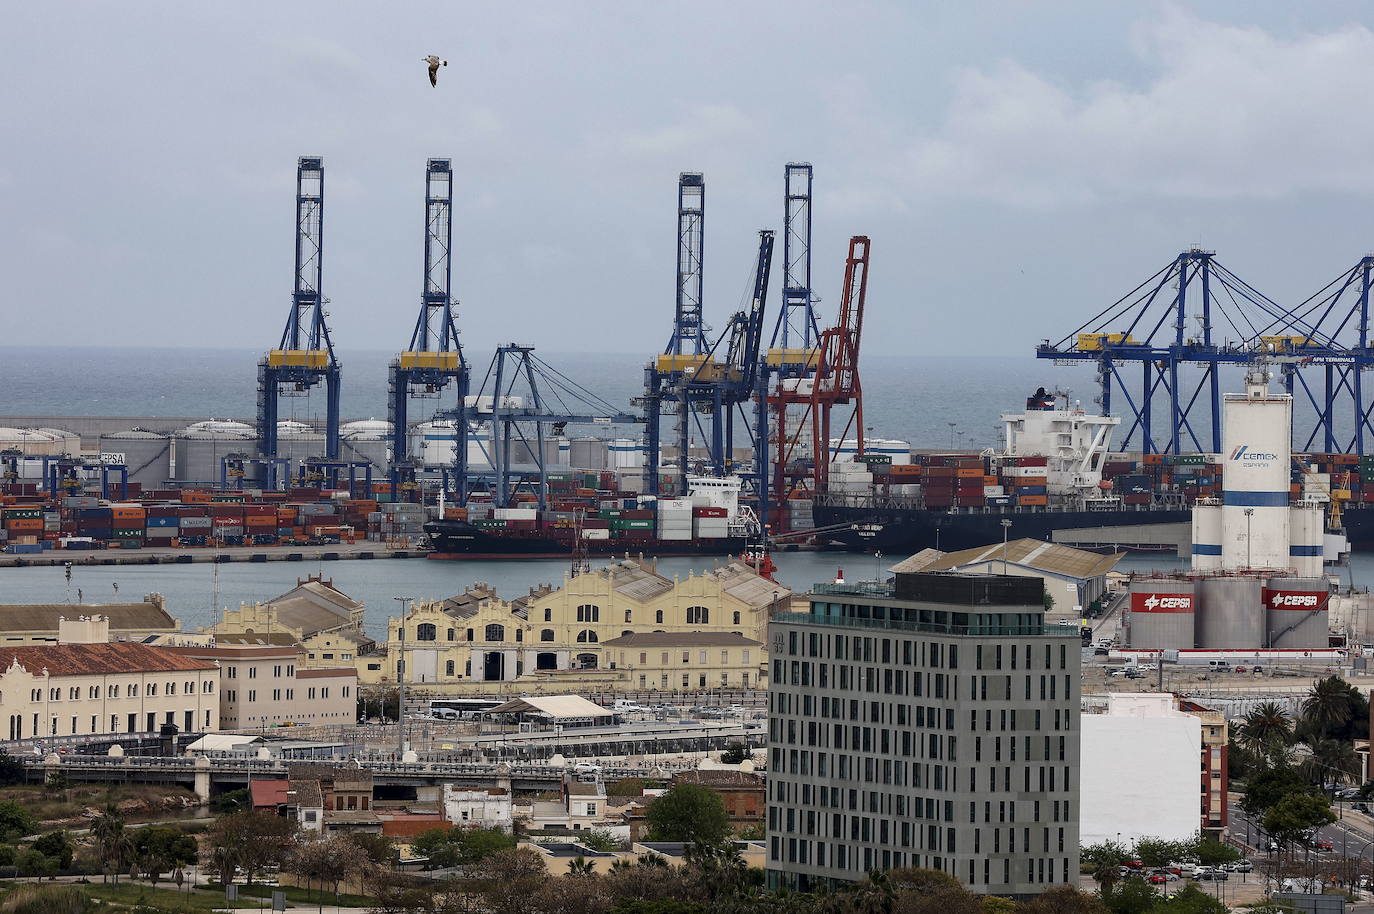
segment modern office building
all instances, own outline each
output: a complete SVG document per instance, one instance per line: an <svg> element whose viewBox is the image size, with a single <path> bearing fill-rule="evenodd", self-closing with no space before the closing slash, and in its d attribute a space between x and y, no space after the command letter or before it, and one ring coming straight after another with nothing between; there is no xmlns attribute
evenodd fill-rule
<svg viewBox="0 0 1374 914"><path fill-rule="evenodd" d="M810 612L777 614L770 625L768 814L769 884L806 889L860 880L870 871L916 866L940 869L979 893L1028 897L1078 880L1080 646L1076 627L1044 624L1043 582L1038 578L950 573L898 573L890 583L822 584L809 595Z"/></svg>

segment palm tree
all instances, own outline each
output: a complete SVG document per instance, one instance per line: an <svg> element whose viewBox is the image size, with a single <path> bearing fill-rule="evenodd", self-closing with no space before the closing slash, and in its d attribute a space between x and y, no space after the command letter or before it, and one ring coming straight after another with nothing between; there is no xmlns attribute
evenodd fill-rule
<svg viewBox="0 0 1374 914"><path fill-rule="evenodd" d="M1324 731L1340 727L1349 721L1352 709L1350 687L1338 677L1333 675L1315 683L1303 703L1303 714Z"/></svg>
<svg viewBox="0 0 1374 914"><path fill-rule="evenodd" d="M580 855L569 862L568 867L569 874L573 876L589 876L594 875L595 871L594 864Z"/></svg>
<svg viewBox="0 0 1374 914"><path fill-rule="evenodd" d="M1351 743L1342 740L1320 739L1305 745L1308 754L1300 764L1305 774L1317 784L1336 783L1348 783L1357 780L1360 774L1360 761Z"/></svg>
<svg viewBox="0 0 1374 914"><path fill-rule="evenodd" d="M114 872L116 884L120 870L129 861L133 854L133 843L125 828L123 819L114 803L109 803L103 812L92 821L91 832L96 842L103 864L104 878L108 880L109 873Z"/></svg>
<svg viewBox="0 0 1374 914"><path fill-rule="evenodd" d="M1264 702L1253 709L1246 715L1239 728L1238 736L1241 743L1247 748L1259 754L1268 754L1290 743L1293 737L1293 722L1284 708L1275 702Z"/></svg>

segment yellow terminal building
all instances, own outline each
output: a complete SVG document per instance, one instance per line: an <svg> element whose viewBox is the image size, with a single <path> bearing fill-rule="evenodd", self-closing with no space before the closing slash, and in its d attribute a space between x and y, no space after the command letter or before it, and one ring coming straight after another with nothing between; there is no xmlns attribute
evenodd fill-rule
<svg viewBox="0 0 1374 914"><path fill-rule="evenodd" d="M770 616L789 607L792 591L737 562L679 580L658 574L652 561L627 559L566 579L559 588L540 587L517 599L506 601L483 583L447 600L415 603L404 617L389 619L386 643L357 658L359 684L396 684L403 675L408 688L438 694L562 694L572 691L742 689L763 687L767 670L762 642Z"/></svg>

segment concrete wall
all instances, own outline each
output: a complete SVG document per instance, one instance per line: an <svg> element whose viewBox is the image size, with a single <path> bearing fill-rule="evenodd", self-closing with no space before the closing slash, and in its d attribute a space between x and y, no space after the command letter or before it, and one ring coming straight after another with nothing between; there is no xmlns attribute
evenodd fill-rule
<svg viewBox="0 0 1374 914"><path fill-rule="evenodd" d="M1198 831L1200 818L1199 771L1201 744L1201 721L1190 715L1174 712L1177 716L1157 717L1099 714L1084 714L1081 719L1080 832L1082 845L1120 838L1127 845L1141 837L1185 839Z"/></svg>

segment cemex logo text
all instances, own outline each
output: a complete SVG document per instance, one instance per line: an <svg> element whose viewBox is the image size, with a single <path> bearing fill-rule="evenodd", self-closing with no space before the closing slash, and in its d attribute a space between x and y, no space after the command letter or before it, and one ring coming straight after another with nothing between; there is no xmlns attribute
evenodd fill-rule
<svg viewBox="0 0 1374 914"><path fill-rule="evenodd" d="M1266 452L1250 451L1248 445L1239 445L1232 452L1230 456L1230 460L1274 460L1278 458L1277 454Z"/></svg>

